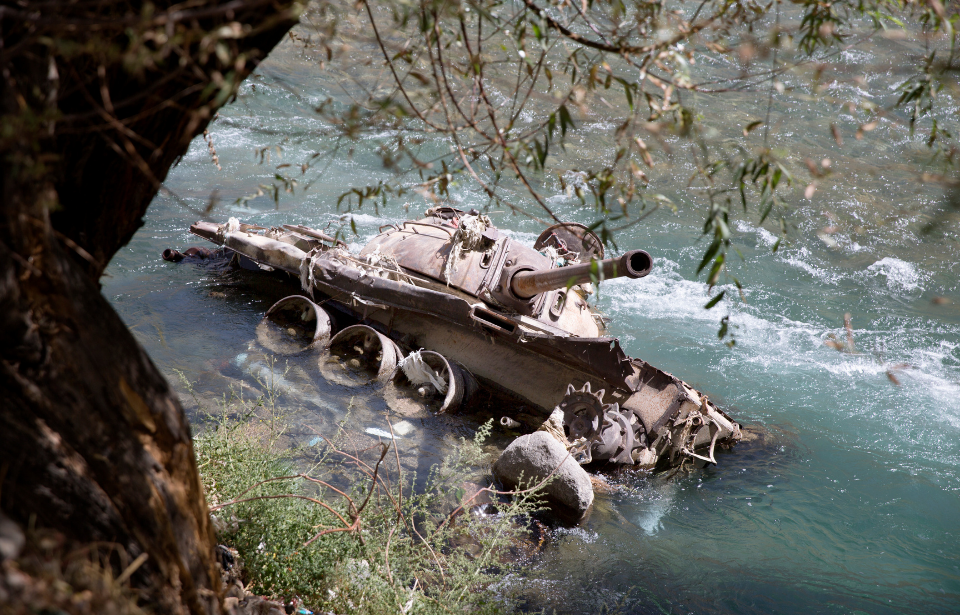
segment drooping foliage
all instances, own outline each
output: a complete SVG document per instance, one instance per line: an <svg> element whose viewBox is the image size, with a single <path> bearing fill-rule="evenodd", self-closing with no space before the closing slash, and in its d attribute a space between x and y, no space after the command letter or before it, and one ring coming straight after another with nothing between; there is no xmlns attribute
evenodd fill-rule
<svg viewBox="0 0 960 615"><path fill-rule="evenodd" d="M362 0L354 4L322 3L307 13L310 35L299 40L324 68L335 72L337 86L317 111L342 139L330 152L320 152L301 169L376 132L383 164L397 173L395 181L348 188L341 198L341 207L387 204L389 197L415 191L434 201L456 200L452 186L467 186L489 198L489 205L547 221L556 218L547 197L563 190L594 211L595 226L606 241L616 241L616 231L641 221L657 208L678 206L660 187L667 174L688 173L691 199L704 213L704 247L698 271L711 287L741 288L725 266L733 251L730 228L734 217L747 215L759 223L773 222L783 240L790 228L785 214L792 205L810 200L821 185L842 180L828 150L785 151L779 135L793 130L789 115L810 108L823 115L822 132L841 151L866 138L881 124L904 125L926 137L928 155L911 158L918 186L932 183L951 192L958 181L957 140L950 113L956 93L956 9L934 0L915 2L879 0L850 2L782 1L538 0ZM867 47L901 83L895 92L864 77L852 54ZM296 186L297 173L281 176L275 195ZM940 223L953 213L953 197L933 218ZM450 148L436 151L437 135L445 136ZM350 70L359 63L376 70Z"/></svg>

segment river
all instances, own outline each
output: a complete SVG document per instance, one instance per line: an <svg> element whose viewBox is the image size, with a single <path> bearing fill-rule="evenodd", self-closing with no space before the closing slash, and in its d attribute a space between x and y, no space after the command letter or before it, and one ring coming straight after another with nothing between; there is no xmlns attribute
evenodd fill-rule
<svg viewBox="0 0 960 615"><path fill-rule="evenodd" d="M522 578L531 607L581 614L619 605L627 612L796 613L945 613L960 610L960 271L955 230L925 236L921 231L941 194L917 187L902 160L922 153L921 137L887 119L865 140L854 139L851 118L844 148L831 138L821 103L783 97L772 108L774 145L796 158L829 155L837 179L824 181L811 200L803 198L803 180L788 194L790 235L775 254L776 222L758 226L756 212L739 216L732 231L743 258L732 258L732 270L744 284L745 300L703 309L711 294L694 272L702 254L702 200L685 186L691 170L680 162L654 176L655 187L678 203L678 213L664 209L616 237L620 248L645 248L656 259L654 273L640 281L611 281L600 291L599 304L626 351L686 380L762 437L719 455L719 466L671 476L619 472L610 478L620 489L613 495L598 495L593 513L576 528L559 528ZM177 198L161 193L150 207L144 227L109 265L103 291L160 368L178 388L194 420L201 420L177 373L216 390L218 378L245 349L264 311L276 297L239 275L162 262L162 249L202 244L186 232L198 214L216 189L220 202L212 217L220 222L231 216L264 225L299 222L319 229L341 221L335 198L351 187L389 177L371 151L377 142L359 143L352 157L341 151L307 173L295 194L256 198L243 207L233 202L270 182L277 164L298 166L314 152L333 147L324 125L312 111L331 87L331 79L288 40L275 50L209 128L223 170L215 167L201 136L165 181ZM883 62L910 47L906 40L878 39L846 53L840 60L873 84L895 84L900 77ZM356 248L381 226L419 213L427 206L410 194L376 211L369 203L351 216L360 235L349 239ZM741 94L740 99L700 97L697 105L725 105L734 129L763 113L766 94ZM417 445L432 462L472 428L468 422L431 426ZM313 427L324 430L341 415L345 392L321 388L309 406L329 414ZM556 187L548 200L562 218L591 223L596 215ZM493 222L530 244L543 227L530 219L493 212ZM830 334L844 340L844 313L850 313L858 353L839 352L825 344ZM573 143L589 155L592 133L606 124L599 118L579 125ZM728 313L736 345L730 348L717 338L719 318ZM454 190L465 208L485 203L471 187ZM859 97L856 84L836 83L837 96ZM308 438L313 431L292 429L290 438ZM377 408L359 419L374 427Z"/></svg>

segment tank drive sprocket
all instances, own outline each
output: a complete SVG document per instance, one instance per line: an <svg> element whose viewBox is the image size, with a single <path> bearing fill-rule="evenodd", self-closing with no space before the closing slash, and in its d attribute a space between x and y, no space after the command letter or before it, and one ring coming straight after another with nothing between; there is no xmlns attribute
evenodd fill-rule
<svg viewBox="0 0 960 615"><path fill-rule="evenodd" d="M595 393L591 391L591 385L587 381L579 391L573 384L569 384L565 396L560 402L559 407L564 414L564 423L569 439L576 440L583 438L590 440L600 433L605 413L607 409L601 400L606 390L601 389Z"/></svg>

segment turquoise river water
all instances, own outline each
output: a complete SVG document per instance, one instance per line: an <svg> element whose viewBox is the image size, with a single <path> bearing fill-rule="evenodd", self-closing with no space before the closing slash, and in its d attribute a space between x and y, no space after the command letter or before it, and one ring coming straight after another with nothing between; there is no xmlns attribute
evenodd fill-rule
<svg viewBox="0 0 960 615"><path fill-rule="evenodd" d="M953 232L923 236L920 231L940 194L919 189L897 163L923 149L904 126L883 120L869 141L848 137L842 150L834 142L815 103L782 101L774 107L776 145L798 157L829 151L839 179L821 186L811 201L802 197L803 182L789 198L789 240L774 255L775 225L757 226L756 214L741 216L732 230L743 257L731 265L745 287L746 302L702 309L711 295L694 273L704 246L698 242L703 203L685 185L691 171L681 160L654 182L680 206L677 214L665 209L617 237L620 248L645 248L655 257L654 273L640 281L610 281L598 300L626 351L685 379L763 437L721 454L719 466L668 477L622 472L610 478L619 491L598 497L594 512L577 527L556 529L523 578L530 607L582 614L619 604L626 612L807 613L960 613L960 261ZM223 170L212 165L205 142L199 136L165 183L181 200L161 193L148 211L145 226L115 258L104 281L104 292L158 365L181 392L193 420L202 421L176 372L210 391L245 377L231 367L254 335L254 327L279 290L254 286L250 274L223 274L160 260L163 248L203 244L186 231L202 209L215 189L222 201L211 218L223 222L229 216L264 225L299 222L318 228L341 222L335 198L347 189L388 177L377 159L359 143L353 157L342 152L306 174L310 187L279 199L259 198L242 207L232 203L271 179L278 163L295 165L330 146L326 128L311 110L330 92L332 78L288 41L278 47L210 128ZM409 442L426 461L434 461L477 425L468 421L421 422L420 435ZM907 43L902 40L878 40L840 58L871 81L897 81L881 62ZM427 207L414 195L377 211L367 206L352 216L360 235L351 239L356 248L382 224L401 220ZM342 390L318 387L300 418L318 430L330 428L347 404ZM767 94L740 94L741 99L700 103L729 105L728 119L736 128L761 112ZM556 187L549 201L563 218L592 223L595 214ZM494 212L493 222L531 244L542 227L530 220ZM828 335L844 336L843 314L851 313L858 353L841 353L825 345ZM579 124L572 146L589 155L591 132L610 126L598 117ZM718 319L728 312L737 344L731 349L717 339ZM467 186L457 192L464 208L485 203ZM363 428L382 426L375 408L357 414ZM837 83L836 96L858 97L857 85ZM296 442L313 436L306 428L289 432ZM263 163L256 150L279 145ZM837 227L825 240L817 233L828 224Z"/></svg>

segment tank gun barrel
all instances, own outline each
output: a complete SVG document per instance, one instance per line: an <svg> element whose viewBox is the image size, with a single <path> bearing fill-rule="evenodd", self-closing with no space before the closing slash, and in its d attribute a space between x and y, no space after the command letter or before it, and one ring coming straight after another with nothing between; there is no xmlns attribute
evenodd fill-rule
<svg viewBox="0 0 960 615"><path fill-rule="evenodd" d="M528 299L547 291L565 287L569 284L574 285L590 282L592 272L596 277L604 280L619 277L640 278L649 274L652 268L652 258L645 250L632 250L617 258L613 258L546 270L524 270L516 272L510 280L510 288L517 297Z"/></svg>

